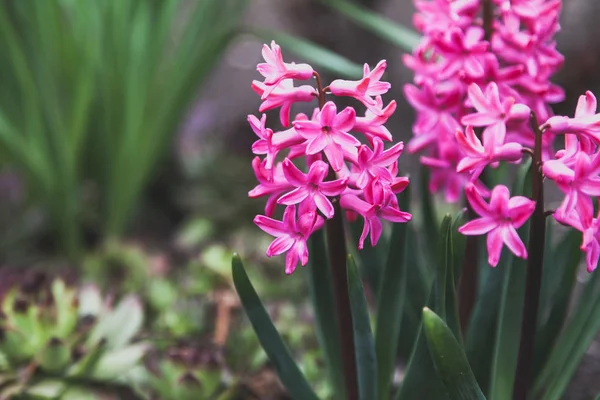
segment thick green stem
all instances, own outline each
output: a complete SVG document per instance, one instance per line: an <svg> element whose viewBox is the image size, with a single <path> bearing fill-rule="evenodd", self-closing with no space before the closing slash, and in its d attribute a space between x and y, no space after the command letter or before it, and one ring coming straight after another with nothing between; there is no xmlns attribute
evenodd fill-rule
<svg viewBox="0 0 600 400"><path fill-rule="evenodd" d="M542 134L536 116L533 112L531 118L535 135L535 142L532 171L532 198L537 202L531 220L530 225L528 251L528 261L525 288L525 296L519 350L513 393L513 400L526 400L533 375L532 367L533 363L534 345L542 279L543 260L545 241L545 231L546 225L544 207L543 178L542 169Z"/></svg>
<svg viewBox="0 0 600 400"><path fill-rule="evenodd" d="M346 395L347 400L358 400L359 396L354 340L354 331L348 287L348 281L346 264L347 256L343 218L343 214L338 201L334 201L334 217L326 221L326 235L329 259L333 284L333 289L340 336L340 350ZM319 106L321 110L325 103L325 94L319 74L314 74L317 82ZM328 179L335 179L335 173L331 168Z"/></svg>

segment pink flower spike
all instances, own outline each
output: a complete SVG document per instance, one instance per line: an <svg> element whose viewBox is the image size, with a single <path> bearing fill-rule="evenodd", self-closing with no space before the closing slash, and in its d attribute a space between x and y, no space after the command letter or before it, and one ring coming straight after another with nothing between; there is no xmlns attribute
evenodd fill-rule
<svg viewBox="0 0 600 400"><path fill-rule="evenodd" d="M338 114L335 103L328 101L316 117L317 121L294 121L294 127L300 135L309 141L306 150L306 154L313 155L323 151L332 167L337 172L343 168L345 153L355 154L360 143L355 137L348 133L353 127L355 123L355 111L352 107L347 107Z"/></svg>
<svg viewBox="0 0 600 400"><path fill-rule="evenodd" d="M340 80L342 79L334 80L329 86L331 93L337 96L347 96L352 97L360 101L370 110L379 116L383 111L377 107L377 102L371 97L384 94L391 88L390 83L380 81L387 66L386 60L381 60L371 72L368 64L364 64L363 78L358 81Z"/></svg>
<svg viewBox="0 0 600 400"><path fill-rule="evenodd" d="M285 272L289 274L293 273L299 261L303 267L308 261L308 250L307 241L310 235L315 231L321 228L324 222L323 218L312 212L308 212L299 216L296 222L296 206L288 206L285 211L282 221L275 220L264 216L259 215L254 218L255 224L262 230L276 238L267 249L266 254L270 257L287 252Z"/></svg>
<svg viewBox="0 0 600 400"><path fill-rule="evenodd" d="M305 85L298 87L294 87L292 80L283 79L278 85L273 87L270 93L260 106L259 112L264 112L281 106L280 117L281 124L285 127L289 127L290 123L290 115L292 103L300 102L311 102L315 97L316 91L311 85ZM256 80L252 82L252 88L258 95L262 96L268 88L264 83Z"/></svg>
<svg viewBox="0 0 600 400"><path fill-rule="evenodd" d="M461 123L465 125L480 126L487 126L486 130L496 138L495 141L503 144L506 133L506 122L513 120L526 120L530 115L530 109L524 104L515 104L515 99L511 97L505 99L501 102L497 84L491 81L485 89L485 94L475 82L468 86L468 98L477 112L462 117Z"/></svg>
<svg viewBox="0 0 600 400"><path fill-rule="evenodd" d="M266 161L261 161L260 157L255 157L252 162L252 167L259 184L248 193L249 198L255 198L265 196L269 196L265 208L265 214L269 217L273 215L277 204L277 200L282 193L293 188L293 187L286 179L283 172L282 163L278 163L271 169L266 169Z"/></svg>
<svg viewBox="0 0 600 400"><path fill-rule="evenodd" d="M302 203L307 205L301 209L312 211L318 208L327 219L334 217L334 208L327 196L336 196L342 193L346 187L347 178L330 181L324 181L327 176L329 168L328 164L322 161L315 161L310 166L308 174L302 173L287 157L283 162L283 169L286 179L296 188L279 198L278 203L281 204L290 205Z"/></svg>
<svg viewBox="0 0 600 400"><path fill-rule="evenodd" d="M484 135L483 140L483 146L475 133L472 126L467 126L464 135L459 129L456 133L456 138L459 145L466 155L457 165L457 172L463 172L465 171L472 172L472 179L477 179L485 167L492 163L500 161L519 161L522 157L522 145L518 143L497 144L489 135Z"/></svg>
<svg viewBox="0 0 600 400"><path fill-rule="evenodd" d="M470 221L459 228L459 232L465 235L480 235L487 234L488 263L495 268L499 261L503 243L518 257L527 259L527 250L516 230L523 225L532 214L535 208L535 201L522 196L515 196L511 198L508 188L503 185L496 186L492 191L490 203L486 203L473 184L468 185L465 190L468 201L473 209L481 218Z"/></svg>
<svg viewBox="0 0 600 400"><path fill-rule="evenodd" d="M272 40L270 49L265 43L262 52L263 57L266 62L257 65L258 72L265 77L264 85L268 86L260 99L265 100L274 88L284 79L290 79L307 80L312 78L313 74L313 69L310 65L306 64L285 63L283 60L280 46Z"/></svg>

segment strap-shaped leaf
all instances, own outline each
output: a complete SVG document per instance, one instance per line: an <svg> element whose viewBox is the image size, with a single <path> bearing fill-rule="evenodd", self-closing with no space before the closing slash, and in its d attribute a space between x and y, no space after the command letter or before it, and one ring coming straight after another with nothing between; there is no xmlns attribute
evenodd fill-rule
<svg viewBox="0 0 600 400"><path fill-rule="evenodd" d="M349 296L351 305L354 334L354 339L360 400L366 400L377 399L377 363L374 342L370 323L370 319L362 283L354 261L351 256L348 256L347 263Z"/></svg>
<svg viewBox="0 0 600 400"><path fill-rule="evenodd" d="M309 288L315 316L317 337L325 355L328 373L333 386L336 399L345 399L345 387L342 372L339 341L339 331L335 309L331 271L329 267L327 254L325 246L323 230L318 230L312 234L309 240L309 249L310 255L309 266Z"/></svg>
<svg viewBox="0 0 600 400"><path fill-rule="evenodd" d="M411 51L419 43L420 37L417 33L385 17L355 3L344 0L320 0L325 4L333 8L341 13L357 24L383 39L407 51Z"/></svg>
<svg viewBox="0 0 600 400"><path fill-rule="evenodd" d="M375 346L377 357L378 383L379 399L384 400L389 399L390 390L398 347L398 342L405 305L406 282L407 272L407 253L406 248L408 224L396 223L393 227L387 262L382 277L378 294L376 327L375 332ZM399 197L400 208L405 211L409 211L410 199L410 193L408 187Z"/></svg>
<svg viewBox="0 0 600 400"><path fill-rule="evenodd" d="M581 233L573 229L565 235L564 239L555 247L551 257L545 259L552 262L546 262L544 273L544 283L548 282L546 287L547 292L545 297L542 301L543 306L538 317L541 322L538 329L535 346L534 372L540 372L551 353L552 347L560 333L566 321L570 299L576 284L577 269L583 253L580 249ZM542 290L546 288L543 283Z"/></svg>
<svg viewBox="0 0 600 400"><path fill-rule="evenodd" d="M486 400L478 385L472 372L462 347L457 340L450 329L441 318L428 308L424 308L423 313L423 324L426 338L428 343L429 351L436 369L443 382L448 394L449 399L454 400Z"/></svg>
<svg viewBox="0 0 600 400"><path fill-rule="evenodd" d="M490 388L488 398L495 400L512 399L512 394L520 340L522 315L525 292L525 282L527 266L526 260L518 259L511 253L506 256L506 264L502 264L496 268L505 268L500 306L498 316L491 370ZM531 166L530 160L519 169L513 188L512 195L530 194L530 181L529 177ZM527 237L528 223L519 230L520 237ZM509 252L505 248L502 253Z"/></svg>
<svg viewBox="0 0 600 400"><path fill-rule="evenodd" d="M262 346L276 370L280 379L293 398L299 400L319 400L309 385L297 365L294 361L276 329L252 285L245 271L240 257L235 253L232 259L232 271L233 281L245 311L255 331Z"/></svg>
<svg viewBox="0 0 600 400"><path fill-rule="evenodd" d="M286 51L293 52L305 61L329 71L334 74L339 78L360 79L363 75L363 67L336 53L307 40L278 31L255 29L250 32L268 43L274 39Z"/></svg>
<svg viewBox="0 0 600 400"><path fill-rule="evenodd" d="M445 215L440 231L441 235L439 243L435 280L428 301L429 306L451 321L453 328L458 334L459 330L458 318L456 314L456 302L453 269L454 257L452 235L452 219L450 215ZM404 380L397 397L398 400L424 399L438 399L442 400L448 398L446 390L440 378L436 372L428 348L424 332L421 329L411 356Z"/></svg>
<svg viewBox="0 0 600 400"><path fill-rule="evenodd" d="M566 388L592 341L600 329L600 291L598 287L600 279L600 274L592 274L590 281L586 283L585 287L579 301L571 318L555 344L546 364L534 384L533 395L537 398L541 398L545 400L557 400L562 398Z"/></svg>

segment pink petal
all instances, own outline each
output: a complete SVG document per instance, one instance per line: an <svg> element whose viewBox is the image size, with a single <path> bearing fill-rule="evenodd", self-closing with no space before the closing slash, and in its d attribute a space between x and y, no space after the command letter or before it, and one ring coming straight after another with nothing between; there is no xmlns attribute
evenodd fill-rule
<svg viewBox="0 0 600 400"><path fill-rule="evenodd" d="M341 147L337 144L331 143L323 149L326 156L330 164L335 172L341 171L344 166L344 156Z"/></svg>
<svg viewBox="0 0 600 400"><path fill-rule="evenodd" d="M298 204L304 200L308 197L310 193L307 188L303 186L304 187L299 187L295 189L280 197L277 202L280 204L291 205Z"/></svg>
<svg viewBox="0 0 600 400"><path fill-rule="evenodd" d="M275 220L271 218L260 215L257 215L254 219L254 223L262 230L270 235L278 237L284 235L288 233L283 223L280 221Z"/></svg>
<svg viewBox="0 0 600 400"><path fill-rule="evenodd" d="M499 229L496 229L489 232L487 238L488 263L493 267L497 266L499 261L502 249L503 243L503 239Z"/></svg>
<svg viewBox="0 0 600 400"><path fill-rule="evenodd" d="M474 108L481 112L489 110L488 106L488 102L483 92L479 86L475 83L471 83L468 88L468 97Z"/></svg>
<svg viewBox="0 0 600 400"><path fill-rule="evenodd" d="M283 162L283 169L284 175L290 184L297 187L302 186L307 183L307 176L303 173L294 165L292 161L287 158Z"/></svg>
<svg viewBox="0 0 600 400"><path fill-rule="evenodd" d="M316 154L322 151L329 146L330 142L330 138L325 134L321 134L321 135L314 137L308 144L306 149L306 153L310 155Z"/></svg>
<svg viewBox="0 0 600 400"><path fill-rule="evenodd" d="M329 219L334 216L334 208L332 204L326 196L319 192L316 192L313 198L316 205L318 209L322 212L325 217Z"/></svg>
<svg viewBox="0 0 600 400"><path fill-rule="evenodd" d="M535 209L535 201L532 200L523 196L515 196L510 198L508 204L509 212L509 216L511 220L514 227L519 228L530 218L533 213Z"/></svg>
<svg viewBox="0 0 600 400"><path fill-rule="evenodd" d="M324 179L327 175L329 168L328 164L322 161L317 160L310 165L307 181L313 184L319 185Z"/></svg>
<svg viewBox="0 0 600 400"><path fill-rule="evenodd" d="M351 107L347 107L342 111L335 117L333 122L330 126L334 127L335 129L340 131L347 132L351 130L355 124L356 114L355 110Z"/></svg>
<svg viewBox="0 0 600 400"><path fill-rule="evenodd" d="M286 274L292 274L295 270L297 266L299 260L298 253L293 251L289 251L286 256L285 271Z"/></svg>
<svg viewBox="0 0 600 400"><path fill-rule="evenodd" d="M477 235L481 235L485 234L498 227L498 223L490 218L479 218L468 222L459 228L458 231L463 234L468 236Z"/></svg>
<svg viewBox="0 0 600 400"><path fill-rule="evenodd" d="M465 189L467 199L468 199L469 203L475 212L479 215L483 217L490 217L491 215L489 208L489 206L483 199L474 185L468 185Z"/></svg>
<svg viewBox="0 0 600 400"><path fill-rule="evenodd" d="M291 237L286 235L287 236L278 237L271 243L266 252L267 256L270 257L278 255L290 249L294 245L294 241Z"/></svg>
<svg viewBox="0 0 600 400"><path fill-rule="evenodd" d="M337 180L322 182L319 185L319 190L327 196L336 196L341 194L345 189L349 178L343 178Z"/></svg>
<svg viewBox="0 0 600 400"><path fill-rule="evenodd" d="M493 124L499 120L496 115L486 112L478 112L472 114L466 115L461 118L461 123L464 125L470 125L479 127Z"/></svg>
<svg viewBox="0 0 600 400"><path fill-rule="evenodd" d="M336 105L332 101L328 101L321 110L320 115L320 123L322 127L333 127L335 122L335 118L337 114L337 110Z"/></svg>
<svg viewBox="0 0 600 400"><path fill-rule="evenodd" d="M521 240L517 232L513 226L509 224L505 224L500 230L502 234L502 238L504 242L511 251L518 257L527 259L527 250L525 246Z"/></svg>
<svg viewBox="0 0 600 400"><path fill-rule="evenodd" d="M370 235L371 247L375 247L382 233L382 225L380 220L376 217L371 217L373 218L369 218L370 230Z"/></svg>
<svg viewBox="0 0 600 400"><path fill-rule="evenodd" d="M412 219L412 215L408 212L404 212L396 208L388 206L380 209L380 216L385 219L389 221L400 223L407 222Z"/></svg>

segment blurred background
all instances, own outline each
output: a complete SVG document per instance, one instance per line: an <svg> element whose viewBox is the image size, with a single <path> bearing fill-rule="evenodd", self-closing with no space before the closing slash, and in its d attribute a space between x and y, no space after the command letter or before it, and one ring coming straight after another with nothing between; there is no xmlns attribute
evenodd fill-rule
<svg viewBox="0 0 600 400"><path fill-rule="evenodd" d="M57 276L85 295L65 312L83 315L82 304L97 303L95 324L106 316L115 330L132 319L131 331L119 344L144 342L143 351L130 352L118 360L138 372L126 378L87 376L76 384L79 396L118 398L199 399L218 393L226 398L283 399L287 398L238 305L229 274L231 252L238 252L245 258L252 279L307 376L323 399L331 393L321 375L322 361L311 324L304 274L284 275L280 259L267 260L263 253L270 241L251 221L263 209L263 200L249 200L246 193L255 186L250 147L255 138L246 121L247 114L257 114L260 99L249 87L261 59L261 46L273 38L281 44L286 61L309 61L315 45L341 57L329 66L313 64L329 80L340 77L351 78L361 64L388 60L387 80L393 84L387 99L397 99L399 107L387 125L397 141L410 139L413 112L402 96L402 86L413 78L400 59L404 50L361 26L324 0L47 0L2 0L0 12L0 294L4 299L4 313L14 314L20 300L43 315L46 306L56 312L57 302L39 303L39 292L57 296ZM571 114L578 96L587 89L598 92L600 47L598 43L600 3L593 0L569 0L564 3L558 47L567 59L555 81L567 89L567 102L556 107L556 113ZM39 341L23 354L0 359L0 397L41 387L50 398L67 387L47 385L46 375L35 372L19 380L36 353L54 351L55 336L45 322L38 327ZM568 399L587 399L600 390L600 345L593 343L569 392ZM414 8L410 0L346 0L410 28ZM417 156L402 155L400 168L414 177L418 172ZM60 338L61 348L68 345L71 356L78 340ZM83 328L77 325L65 337L77 336ZM118 317L123 304L133 307Z"/></svg>

